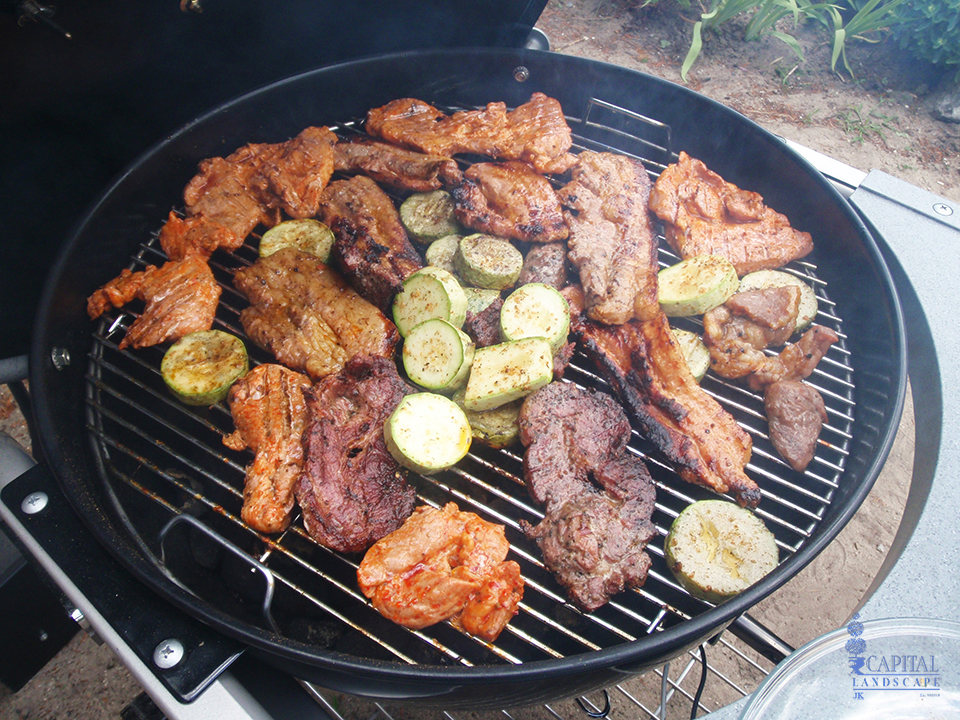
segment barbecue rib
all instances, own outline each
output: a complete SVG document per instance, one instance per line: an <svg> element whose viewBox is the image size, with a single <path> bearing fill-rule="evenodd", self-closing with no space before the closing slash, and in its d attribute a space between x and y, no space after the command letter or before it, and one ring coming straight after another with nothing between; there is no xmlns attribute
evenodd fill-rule
<svg viewBox="0 0 960 720"><path fill-rule="evenodd" d="M451 190L456 217L465 227L499 236L525 241L545 243L565 239L569 233L557 196L548 180L526 163L518 161L500 163L476 163L466 169L463 182Z"/></svg>
<svg viewBox="0 0 960 720"><path fill-rule="evenodd" d="M740 276L756 270L777 268L810 253L813 247L811 234L793 229L786 217L765 206L759 194L741 189L712 172L701 162L680 151L678 163L669 166L661 173L650 195L649 208L665 223L665 239L684 259L698 255L711 254L720 255L730 260Z"/></svg>
<svg viewBox="0 0 960 720"><path fill-rule="evenodd" d="M608 395L555 381L525 399L520 414L520 439L525 447L524 476L532 499L546 506L544 519L535 527L520 523L528 536L537 540L545 563L576 604L588 612L603 606L613 594L644 584L651 562L644 548L656 534L651 520L656 490L643 462L626 451L631 431L630 424L621 407Z"/></svg>
<svg viewBox="0 0 960 720"><path fill-rule="evenodd" d="M386 312L405 278L423 266L423 262L410 242L393 202L369 177L357 176L349 179L334 181L322 193L318 217L331 228L336 238L332 252L333 261L349 281L364 298Z"/></svg>
<svg viewBox="0 0 960 720"><path fill-rule="evenodd" d="M657 294L657 242L651 230L647 206L651 183L641 162L620 155L583 151L572 174L573 180L558 192L571 233L568 242L570 261L578 269L585 296L587 314L592 320L617 326L632 319L648 320L660 312Z"/></svg>
<svg viewBox="0 0 960 720"><path fill-rule="evenodd" d="M304 393L311 385L306 376L276 364L262 364L252 370L231 387L228 400L236 430L223 438L224 445L238 451L249 447L254 453L254 460L246 469L241 517L251 528L264 533L282 532L289 524L294 503L294 485L299 477L303 464L302 436L306 417Z"/></svg>
<svg viewBox="0 0 960 720"><path fill-rule="evenodd" d="M398 99L368 112L366 127L368 133L392 143L431 154L449 157L458 153L480 154L503 160L521 160L529 163L540 173L561 173L573 166L577 159L568 152L572 144L572 136L558 101L540 93L534 93L528 102L509 112L503 102L490 103L484 109L457 112L450 116L422 101L410 98Z"/></svg>
<svg viewBox="0 0 960 720"><path fill-rule="evenodd" d="M234 285L252 304L239 315L246 334L258 345L272 352L282 364L304 372L316 379L339 371L350 357L366 354L391 358L399 337L395 325L375 307L361 297L334 271L314 256L291 248L284 248L235 273Z"/></svg>
<svg viewBox="0 0 960 720"><path fill-rule="evenodd" d="M442 509L420 506L401 527L372 546L360 564L357 573L360 589L382 615L406 628L421 629L450 618L468 632L492 643L516 612L523 593L523 584L518 563L504 560L510 548L502 526L485 521L474 513L460 511L455 503L447 503Z"/></svg>
<svg viewBox="0 0 960 720"><path fill-rule="evenodd" d="M406 149L367 137L355 136L337 143L334 147L334 166L336 171L348 174L363 174L382 184L396 189L414 192L428 192L446 186L457 186L462 180L462 174L456 161L448 157L426 154Z"/></svg>
<svg viewBox="0 0 960 720"><path fill-rule="evenodd" d="M646 438L656 446L673 465L682 479L709 488L718 493L731 493L741 506L756 507L761 497L758 486L743 470L753 451L751 438L721 406L696 383L673 337L665 315L643 322L634 321L617 327L604 326L591 322L573 311L572 332L614 388Z"/></svg>
<svg viewBox="0 0 960 720"><path fill-rule="evenodd" d="M393 359L362 355L352 358L338 374L329 376L305 393L307 408L307 425L303 435L304 467L295 487L296 498L303 512L305 526L310 535L323 545L342 552L360 552L401 525L413 510L415 495L404 474L387 449L383 436L383 424L410 389L400 377Z"/></svg>

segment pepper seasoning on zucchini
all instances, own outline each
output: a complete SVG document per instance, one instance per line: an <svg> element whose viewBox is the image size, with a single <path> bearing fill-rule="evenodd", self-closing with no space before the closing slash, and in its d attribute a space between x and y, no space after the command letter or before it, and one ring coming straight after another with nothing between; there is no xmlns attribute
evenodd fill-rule
<svg viewBox="0 0 960 720"><path fill-rule="evenodd" d="M166 352L161 362L161 375L171 393L184 404L195 406L211 406L224 399L233 383L247 373L249 364L246 348L240 339L228 333L217 330L205 330L186 335L171 346Z"/></svg>

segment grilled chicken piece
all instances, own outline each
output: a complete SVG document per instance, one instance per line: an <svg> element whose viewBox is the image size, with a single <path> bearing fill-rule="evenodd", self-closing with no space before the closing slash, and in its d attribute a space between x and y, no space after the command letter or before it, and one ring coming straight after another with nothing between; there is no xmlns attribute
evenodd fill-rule
<svg viewBox="0 0 960 720"><path fill-rule="evenodd" d="M718 493L731 493L741 506L756 507L761 497L759 486L743 471L752 453L752 439L724 409L696 383L663 315L646 322L634 321L617 327L603 326L585 319L574 311L575 295L569 292L568 300L572 299L572 331L614 388L643 433L669 460L683 480L704 486Z"/></svg>
<svg viewBox="0 0 960 720"><path fill-rule="evenodd" d="M401 190L415 192L428 192L446 186L457 186L462 180L462 174L456 162L448 157L426 154L406 149L370 138L357 136L337 143L334 147L334 170L348 174L364 174L380 184Z"/></svg>
<svg viewBox="0 0 960 720"><path fill-rule="evenodd" d="M795 345L788 345L779 355L769 356L764 351L767 347L784 345L793 333L799 306L800 288L792 286L736 293L724 304L707 312L704 316L704 341L710 351L712 369L724 378L746 378L751 389L760 390L779 380L797 380L809 376L827 351L838 339L833 330L816 324L808 330Z"/></svg>
<svg viewBox="0 0 960 720"><path fill-rule="evenodd" d="M327 184L334 170L334 148L338 140L337 136L326 127L308 127L286 142L274 144L248 145L247 149L259 157L259 169L257 186L261 200L269 207L278 207L294 218L310 218L317 213L321 193Z"/></svg>
<svg viewBox="0 0 960 720"><path fill-rule="evenodd" d="M828 418L823 398L816 389L802 382L791 380L784 380L768 385L764 395L764 404L769 426L769 433L772 444L793 469L799 472L804 471L813 458L821 428Z"/></svg>
<svg viewBox="0 0 960 720"><path fill-rule="evenodd" d="M557 242L534 245L526 254L521 272L517 282L517 287L533 282L546 284L559 290L567 285L567 247L565 243Z"/></svg>
<svg viewBox="0 0 960 720"><path fill-rule="evenodd" d="M235 272L234 285L252 304L239 315L245 331L257 345L272 352L282 364L306 373L315 379L340 371L348 359L361 354L391 358L400 336L394 324L375 307L361 297L332 269L315 257L292 248L285 248Z"/></svg>
<svg viewBox="0 0 960 720"><path fill-rule="evenodd" d="M225 226L202 215L181 218L176 212L171 211L167 221L160 231L159 243L170 260L181 260L190 255L196 255L204 259L209 258L215 250L221 247L236 249L236 235Z"/></svg>
<svg viewBox="0 0 960 720"><path fill-rule="evenodd" d="M811 234L792 229L786 217L765 206L759 194L741 189L707 168L703 163L680 151L678 163L668 166L659 177L650 196L649 208L664 222L667 242L684 258L705 254L720 255L730 260L740 276L756 270L777 268L809 254L813 248Z"/></svg>
<svg viewBox="0 0 960 720"><path fill-rule="evenodd" d="M548 180L526 163L517 160L503 163L476 163L465 170L463 183L452 189L455 216L465 227L499 236L533 242L550 242L565 239L569 233L557 196Z"/></svg>
<svg viewBox="0 0 960 720"><path fill-rule="evenodd" d="M632 319L650 320L660 312L657 293L657 242L651 230L647 206L651 183L641 162L620 155L586 151L579 155L579 165L573 170L572 181L558 192L570 231L568 243L570 261L578 270L585 297L587 315L593 320L617 326Z"/></svg>
<svg viewBox="0 0 960 720"><path fill-rule="evenodd" d="M357 176L350 179L332 182L322 193L318 217L331 228L336 238L332 251L332 260L362 296L385 312L389 311L394 296L399 290L405 278L423 266L423 262L410 242L393 202L369 177Z"/></svg>
<svg viewBox="0 0 960 720"><path fill-rule="evenodd" d="M229 393L228 401L236 430L223 438L223 444L237 452L249 447L254 453L254 460L246 469L241 518L252 528L263 533L278 533L288 528L294 504L294 485L299 477L303 464L302 436L306 417L304 393L312 384L306 376L279 365L262 363L234 384Z"/></svg>
<svg viewBox="0 0 960 720"><path fill-rule="evenodd" d="M576 157L568 152L572 144L572 136L558 101L540 93L534 93L528 102L509 112L503 102L490 103L484 109L458 112L450 116L422 101L410 98L399 99L369 111L366 124L367 132L386 141L432 154L449 157L458 153L480 154L503 160L521 160L529 163L540 173L563 173L576 163Z"/></svg>
<svg viewBox="0 0 960 720"><path fill-rule="evenodd" d="M413 510L415 495L399 465L389 453L383 435L383 424L410 389L400 377L392 359L360 355L351 359L339 374L328 376L306 393L308 419L303 438L305 462L295 490L308 533L321 544L341 552L360 552L401 525Z"/></svg>
<svg viewBox="0 0 960 720"><path fill-rule="evenodd" d="M509 548L503 526L489 523L473 513L460 511L456 503L448 503L442 509L420 506L401 527L372 546L363 559L357 573L360 589L382 615L403 626L419 630L449 618L469 632L489 642L493 642L516 612L523 593L523 583L518 563L505 560Z"/></svg>
<svg viewBox="0 0 960 720"><path fill-rule="evenodd" d="M656 533L651 520L655 494L654 484L642 460L625 452L632 428L621 407L606 394L584 390L571 384L551 383L525 399L520 415L520 438L525 447L524 476L532 499L546 505L545 518L534 528L521 523L528 536L537 540L546 565L580 608L591 612L606 603L613 594L644 584L651 562L644 549Z"/></svg>
<svg viewBox="0 0 960 720"><path fill-rule="evenodd" d="M178 339L193 332L211 329L221 290L204 258L193 255L182 260L167 262L160 268L150 265L140 272L123 271L119 276L96 291L88 298L87 309L91 319L98 317L110 307L121 307L135 298L145 301L144 310L128 329L126 334L119 344L120 350L128 347L143 348Z"/></svg>

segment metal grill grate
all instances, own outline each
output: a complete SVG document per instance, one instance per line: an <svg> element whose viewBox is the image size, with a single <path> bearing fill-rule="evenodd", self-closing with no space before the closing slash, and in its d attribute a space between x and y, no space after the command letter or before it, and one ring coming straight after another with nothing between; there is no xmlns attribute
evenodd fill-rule
<svg viewBox="0 0 960 720"><path fill-rule="evenodd" d="M596 613L584 614L573 606L541 562L537 547L520 532L520 519L536 525L543 513L527 496L522 477L522 447L496 451L477 445L456 468L428 477L413 477L419 502L439 506L449 501L506 527L512 558L520 564L527 587L520 611L494 645L485 643L446 624L418 631L402 629L377 615L356 587L355 572L359 558L331 552L308 537L298 516L284 534L267 538L252 531L240 521L244 468L252 456L226 449L219 439L234 428L226 405L196 409L179 404L166 391L159 370L162 348L120 352L116 344L136 315L135 309L106 315L93 335L87 378L87 423L102 479L115 502L115 508L145 552L179 584L240 618L288 637L359 656L410 663L450 665L513 664L571 656L632 641L702 613L712 606L689 595L676 583L663 562L662 541L674 518L691 502L712 496L705 490L682 482L637 432L629 449L645 460L658 486L654 521L659 537L647 548L654 562L644 587L618 595ZM855 409L853 375L840 318L813 264L800 262L787 269L814 286L821 306L817 321L834 329L841 338L808 381L823 395L829 415L814 462L802 475L795 473L769 445L761 395L708 374L702 388L728 409L754 438L754 453L747 470L764 492L758 513L776 536L782 560L796 552L817 528L842 480ZM654 178L672 158L669 127L602 102L592 102L582 120L571 119L577 148L610 149L640 158ZM243 337L238 315L247 302L231 285L232 272L257 260L256 245L250 241L232 254L217 253L210 264L223 290L214 326ZM564 379L584 386L608 389L585 356L577 354ZM166 260L154 236L140 247L129 267L134 271ZM253 364L274 359L247 342ZM678 260L661 243L661 265ZM678 326L698 330L694 320L679 320ZM357 123L344 123L337 132L354 131Z"/></svg>

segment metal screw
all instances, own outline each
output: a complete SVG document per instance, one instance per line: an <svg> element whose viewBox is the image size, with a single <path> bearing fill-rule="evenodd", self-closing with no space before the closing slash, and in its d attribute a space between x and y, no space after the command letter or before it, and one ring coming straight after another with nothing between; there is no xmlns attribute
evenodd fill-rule
<svg viewBox="0 0 960 720"><path fill-rule="evenodd" d="M953 209L947 204L938 202L933 205L934 211L942 216L949 216L953 214Z"/></svg>
<svg viewBox="0 0 960 720"><path fill-rule="evenodd" d="M51 359L55 368L58 370L62 370L70 365L71 360L69 352L66 348L56 347L51 350Z"/></svg>
<svg viewBox="0 0 960 720"><path fill-rule="evenodd" d="M514 77L517 82L524 82L528 80L530 76L530 73L527 67L519 66L514 69Z"/></svg>
<svg viewBox="0 0 960 720"><path fill-rule="evenodd" d="M203 10L200 0L181 0L180 5L181 11L188 12L201 13Z"/></svg>
<svg viewBox="0 0 960 720"><path fill-rule="evenodd" d="M184 656L184 648L181 642L176 639L167 639L160 643L156 648L153 654L153 660L156 666L161 669L169 669L174 667L180 663Z"/></svg>
<svg viewBox="0 0 960 720"><path fill-rule="evenodd" d="M38 491L30 494L24 498L21 504L21 510L28 515L32 515L40 512L46 507L49 499L46 493Z"/></svg>

